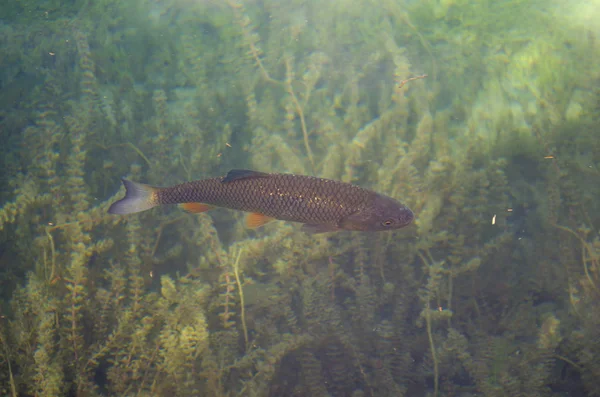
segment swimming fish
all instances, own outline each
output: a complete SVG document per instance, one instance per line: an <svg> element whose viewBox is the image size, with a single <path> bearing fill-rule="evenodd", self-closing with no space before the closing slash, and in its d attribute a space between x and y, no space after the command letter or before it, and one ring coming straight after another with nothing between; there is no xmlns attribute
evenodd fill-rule
<svg viewBox="0 0 600 397"><path fill-rule="evenodd" d="M234 169L225 176L194 181L163 188L146 185L123 179L123 183L126 189L126 196L111 205L108 212L112 214L127 214L141 212L160 205L178 204L189 212L204 212L215 206L244 211L252 213L246 219L247 226L253 228L261 226L274 219L304 223L302 230L311 233L319 233L343 230L366 231L380 231L397 229L409 225L414 218L413 212L395 199L348 183L303 175L266 173L248 170Z"/></svg>

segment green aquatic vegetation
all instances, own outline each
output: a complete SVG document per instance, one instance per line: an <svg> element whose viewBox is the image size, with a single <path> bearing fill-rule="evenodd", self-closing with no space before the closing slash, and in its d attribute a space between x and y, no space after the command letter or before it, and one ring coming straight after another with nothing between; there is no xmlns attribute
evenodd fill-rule
<svg viewBox="0 0 600 397"><path fill-rule="evenodd" d="M463 385L482 395L542 395L555 386L597 394L598 228L595 175L598 147L596 136L597 93L588 89L599 76L589 55L599 51L593 39L572 40L583 32L542 29L555 15L537 2L452 1L374 2L234 1L221 2L76 2L61 15L79 15L71 21L53 15L41 20L34 13L53 2L16 3L4 11L2 70L19 65L26 74L41 67L33 88L26 88L20 114L0 121L0 130L20 139L18 172L11 172L0 210L0 240L15 247L11 266L27 273L0 316L0 392L10 395L192 395L221 396L264 395L452 395ZM195 216L166 208L137 216L111 217L105 211L118 196L120 175L160 186L212 176L240 167L316 175L356 183L403 200L418 215L411 229L384 235L354 234L304 235L291 225L274 222L256 231L244 230L237 213L217 211ZM551 378L563 363L569 367L564 380ZM17 7L30 7L34 14L15 19ZM12 104L0 100L0 115L11 115Z"/></svg>

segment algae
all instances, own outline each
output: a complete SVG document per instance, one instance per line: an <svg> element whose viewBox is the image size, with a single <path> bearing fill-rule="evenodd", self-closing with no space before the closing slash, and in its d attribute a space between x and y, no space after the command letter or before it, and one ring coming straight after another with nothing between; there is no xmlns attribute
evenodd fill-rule
<svg viewBox="0 0 600 397"><path fill-rule="evenodd" d="M327 2L227 0L223 2L137 1L76 1L59 5L52 1L18 1L1 11L0 134L4 145L0 220L1 308L0 317L0 395L46 395L311 396L548 395L561 390L576 395L600 395L597 381L600 369L600 217L599 190L600 144L597 138L600 103L597 33L587 19L578 24L579 6L565 17L559 4L521 1L331 1ZM162 186L221 174L234 167L310 174L352 182L401 199L417 214L414 227L394 233L305 235L294 225L275 221L256 231L245 230L239 212L217 211L196 216L168 208L126 217L112 217L105 210L118 197L120 176Z"/></svg>

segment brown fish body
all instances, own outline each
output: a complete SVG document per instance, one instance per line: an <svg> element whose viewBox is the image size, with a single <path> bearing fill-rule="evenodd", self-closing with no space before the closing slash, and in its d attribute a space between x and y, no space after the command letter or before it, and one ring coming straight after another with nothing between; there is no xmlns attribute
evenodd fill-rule
<svg viewBox="0 0 600 397"><path fill-rule="evenodd" d="M308 176L289 174L269 174L245 170L232 170L225 177L204 179L164 188L154 188L124 180L128 193L125 198L113 204L108 212L121 214L141 211L159 205L191 203L200 203L260 214L267 218L305 223L312 232L332 231L341 229L374 231L399 228L408 225L414 217L410 210L395 200L370 190L343 182ZM137 207L127 205L130 191L133 193L130 198L131 203L146 204ZM139 200L140 196L142 192L143 202Z"/></svg>

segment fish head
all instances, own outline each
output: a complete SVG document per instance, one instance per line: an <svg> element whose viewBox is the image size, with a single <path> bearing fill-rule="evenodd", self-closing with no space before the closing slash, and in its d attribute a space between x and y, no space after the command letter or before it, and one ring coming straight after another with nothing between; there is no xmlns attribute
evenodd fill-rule
<svg viewBox="0 0 600 397"><path fill-rule="evenodd" d="M398 229L409 225L414 220L414 214L410 209L393 198L377 194L367 205L346 217L340 222L339 227L344 230L367 231L381 231Z"/></svg>

